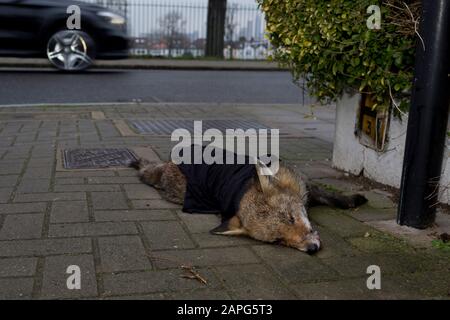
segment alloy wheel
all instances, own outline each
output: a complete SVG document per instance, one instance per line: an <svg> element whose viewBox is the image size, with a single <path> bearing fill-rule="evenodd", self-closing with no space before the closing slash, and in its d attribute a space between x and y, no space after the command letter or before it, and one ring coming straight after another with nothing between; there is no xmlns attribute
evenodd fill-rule
<svg viewBox="0 0 450 320"><path fill-rule="evenodd" d="M78 31L68 30L60 31L56 33L49 39L47 47L47 57L52 64L59 69L69 71L78 71L83 70L91 66L93 62L92 58L93 46L93 41L86 33Z"/></svg>

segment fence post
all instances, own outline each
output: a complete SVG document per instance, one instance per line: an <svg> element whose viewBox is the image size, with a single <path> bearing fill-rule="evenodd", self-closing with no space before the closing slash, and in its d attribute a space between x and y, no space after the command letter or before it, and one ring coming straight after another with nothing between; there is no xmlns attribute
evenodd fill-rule
<svg viewBox="0 0 450 320"><path fill-rule="evenodd" d="M414 81L408 123L401 186L397 223L421 229L429 227L434 221L436 206L438 199L438 189L441 173L446 137L450 95L448 74L450 66L449 28L450 24L450 2L446 0L422 0L423 11L419 32L422 38L417 41Z"/></svg>
<svg viewBox="0 0 450 320"><path fill-rule="evenodd" d="M226 6L227 0L209 0L208 4L207 27L207 38L205 52L205 56L210 57L214 57L223 59L225 28Z"/></svg>

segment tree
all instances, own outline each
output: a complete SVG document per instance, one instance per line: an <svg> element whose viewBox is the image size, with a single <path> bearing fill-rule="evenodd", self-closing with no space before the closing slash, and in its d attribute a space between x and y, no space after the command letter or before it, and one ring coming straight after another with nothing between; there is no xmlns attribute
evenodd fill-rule
<svg viewBox="0 0 450 320"><path fill-rule="evenodd" d="M223 58L224 45L225 29L225 23L227 0L209 0L208 8L207 27L207 39L205 55L211 57Z"/></svg>
<svg viewBox="0 0 450 320"><path fill-rule="evenodd" d="M186 48L189 41L186 35L181 31L185 29L186 21L182 17L180 13L176 11L173 11L166 14L160 21L160 27L162 31L163 37L167 45L169 52L169 57L173 56L172 55L173 49L177 49Z"/></svg>
<svg viewBox="0 0 450 320"><path fill-rule="evenodd" d="M391 106L393 98L400 102L394 112L403 112L408 107L412 81L415 55L416 27L410 16L419 17L421 0L387 0L388 5L381 6L382 30L370 29L367 23L371 16L367 14L367 8L373 4L370 0L359 1L349 0L336 1L318 0L257 0L265 15L269 40L274 47L274 56L276 60L291 68L295 79L305 78L310 93L326 104L339 99L344 91L352 90L371 94L374 98L374 109L385 110Z"/></svg>

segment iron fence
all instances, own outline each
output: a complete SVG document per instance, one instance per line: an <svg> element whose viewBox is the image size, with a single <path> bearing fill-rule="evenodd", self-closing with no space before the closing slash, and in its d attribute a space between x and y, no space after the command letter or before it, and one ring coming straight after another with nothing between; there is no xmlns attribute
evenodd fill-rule
<svg viewBox="0 0 450 320"><path fill-rule="evenodd" d="M130 54L136 56L197 58L205 55L208 4L206 0L173 0L169 1L155 0L86 0L84 1L97 3L120 12L127 16L128 22L128 30L130 37ZM270 45L264 37L265 29L265 22L263 14L258 8L256 3L244 4L228 0L225 28L225 41L224 58L229 59L265 59L270 52Z"/></svg>

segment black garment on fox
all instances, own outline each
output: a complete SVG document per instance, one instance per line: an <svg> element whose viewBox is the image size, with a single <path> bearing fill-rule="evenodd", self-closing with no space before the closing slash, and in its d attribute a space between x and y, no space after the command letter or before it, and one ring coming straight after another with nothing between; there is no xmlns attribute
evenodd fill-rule
<svg viewBox="0 0 450 320"><path fill-rule="evenodd" d="M256 176L256 169L254 164L250 164L249 158L245 156L245 164L237 164L237 155L230 153L234 158L233 164L226 164L226 156L227 152L219 149L215 149L216 152L222 152L224 164L206 164L202 158L202 164L179 164L178 167L185 176L187 181L183 211L189 213L221 213L223 221L227 220L234 216L239 209L239 204L250 184L250 179ZM191 146L191 155L192 159L191 163L194 163L194 146ZM204 150L203 146L202 155Z"/></svg>

